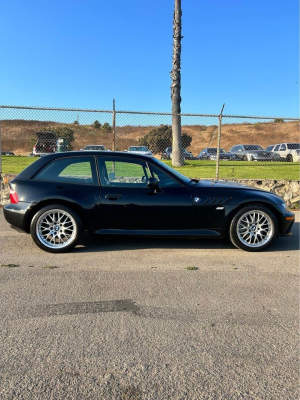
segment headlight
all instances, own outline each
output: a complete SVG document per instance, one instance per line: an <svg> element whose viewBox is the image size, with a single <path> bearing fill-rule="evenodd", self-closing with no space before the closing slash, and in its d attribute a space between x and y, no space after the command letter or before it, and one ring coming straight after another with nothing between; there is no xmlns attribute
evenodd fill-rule
<svg viewBox="0 0 300 400"><path fill-rule="evenodd" d="M281 205L284 209L286 212L288 209L286 202L282 203Z"/></svg>

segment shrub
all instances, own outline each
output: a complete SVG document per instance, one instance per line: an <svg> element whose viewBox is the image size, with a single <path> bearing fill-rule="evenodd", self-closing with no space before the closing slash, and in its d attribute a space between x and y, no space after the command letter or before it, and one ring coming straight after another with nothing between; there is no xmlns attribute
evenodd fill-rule
<svg viewBox="0 0 300 400"><path fill-rule="evenodd" d="M93 124L92 126L96 129L100 129L101 127L101 125L99 121L97 119Z"/></svg>
<svg viewBox="0 0 300 400"><path fill-rule="evenodd" d="M172 127L167 125L161 125L157 128L153 129L143 137L139 139L139 145L148 147L152 151L155 153L160 153L166 148L172 146ZM192 137L183 132L182 137L182 143L184 147L188 147L191 143Z"/></svg>
<svg viewBox="0 0 300 400"><path fill-rule="evenodd" d="M111 132L112 130L112 128L109 123L105 122L101 127L101 129L107 132Z"/></svg>
<svg viewBox="0 0 300 400"><path fill-rule="evenodd" d="M71 144L75 139L74 130L70 128L62 126L62 127L49 128L50 131L55 133L56 135L56 139L60 138L64 138L67 139L69 148L70 151L71 149L72 151L73 147Z"/></svg>

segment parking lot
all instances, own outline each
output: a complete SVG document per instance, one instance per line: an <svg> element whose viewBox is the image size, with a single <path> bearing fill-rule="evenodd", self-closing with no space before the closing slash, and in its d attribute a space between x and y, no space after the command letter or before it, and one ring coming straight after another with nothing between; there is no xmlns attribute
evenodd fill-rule
<svg viewBox="0 0 300 400"><path fill-rule="evenodd" d="M0 377L0 399L118 399L123 400L152 399L196 399L298 399L299 251L299 215L297 211L292 237L279 239L264 253L249 253L236 249L227 241L174 239L116 238L87 238L69 254L48 254L39 249L29 235L17 233L7 225L0 208L0 300L1 304Z"/></svg>

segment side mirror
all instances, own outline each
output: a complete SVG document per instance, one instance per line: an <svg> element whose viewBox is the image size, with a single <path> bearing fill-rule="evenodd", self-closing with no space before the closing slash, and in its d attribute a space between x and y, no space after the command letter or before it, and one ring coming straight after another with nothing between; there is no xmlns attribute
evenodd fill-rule
<svg viewBox="0 0 300 400"><path fill-rule="evenodd" d="M150 177L147 182L147 187L148 187L155 190L156 189L158 188L158 180L156 178L152 177Z"/></svg>

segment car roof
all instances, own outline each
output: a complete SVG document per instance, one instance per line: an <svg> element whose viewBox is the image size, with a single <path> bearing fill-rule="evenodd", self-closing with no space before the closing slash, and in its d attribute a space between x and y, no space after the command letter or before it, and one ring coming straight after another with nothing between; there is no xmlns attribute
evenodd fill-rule
<svg viewBox="0 0 300 400"><path fill-rule="evenodd" d="M154 157L135 153L130 153L118 151L113 152L113 151L90 150L88 151L83 150L81 151L73 151L56 153L52 153L47 155L40 158L36 161L23 170L18 176L18 178L25 179L29 179L41 168L49 162L60 158L71 157L82 157L86 156L89 157L93 156L106 157L110 158L111 157L118 157L144 160L146 161L150 159L154 159Z"/></svg>

